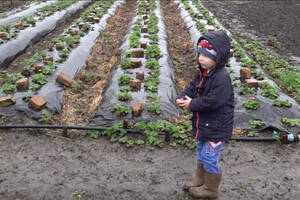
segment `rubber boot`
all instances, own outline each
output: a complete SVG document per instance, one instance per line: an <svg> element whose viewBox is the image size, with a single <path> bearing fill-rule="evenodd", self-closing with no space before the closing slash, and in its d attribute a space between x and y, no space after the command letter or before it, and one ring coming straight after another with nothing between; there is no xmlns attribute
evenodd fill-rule
<svg viewBox="0 0 300 200"><path fill-rule="evenodd" d="M214 198L218 197L219 191L218 189L221 181L222 174L215 174L206 172L205 175L205 182L202 186L198 187L191 187L189 190L189 194L194 197L199 198Z"/></svg>
<svg viewBox="0 0 300 200"><path fill-rule="evenodd" d="M204 165L200 163L197 162L197 166L196 175L192 181L185 183L185 186L184 184L183 189L187 190L192 187L196 187L200 186L204 184L204 180L205 174Z"/></svg>

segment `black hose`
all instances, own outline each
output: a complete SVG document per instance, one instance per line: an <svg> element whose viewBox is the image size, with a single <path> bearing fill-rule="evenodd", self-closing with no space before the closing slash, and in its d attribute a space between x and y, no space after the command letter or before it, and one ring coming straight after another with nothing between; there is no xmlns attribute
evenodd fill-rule
<svg viewBox="0 0 300 200"><path fill-rule="evenodd" d="M38 125L32 124L30 125L0 125L0 129L20 128L37 128L56 129L70 129L89 130L95 130L104 131L112 127L98 127L82 126L62 125ZM229 140L246 141L277 141L277 138L271 137L233 137ZM132 129L126 129L116 128L117 131L125 130L129 133L140 134L143 132ZM159 135L165 135L165 133L161 132L160 131ZM192 137L192 135L189 135L189 137Z"/></svg>
<svg viewBox="0 0 300 200"><path fill-rule="evenodd" d="M231 140L246 141L277 141L277 138L269 137L231 137L230 141Z"/></svg>
<svg viewBox="0 0 300 200"><path fill-rule="evenodd" d="M63 125L37 125L31 124L33 125L0 125L0 129L20 128L38 128L55 129L66 129L64 128L71 129L88 130L95 130L104 131L112 127L97 127L81 126ZM122 130L126 130L128 132L138 134L142 132L136 130L130 129L124 129ZM121 131L122 129L120 128L116 128L117 131Z"/></svg>

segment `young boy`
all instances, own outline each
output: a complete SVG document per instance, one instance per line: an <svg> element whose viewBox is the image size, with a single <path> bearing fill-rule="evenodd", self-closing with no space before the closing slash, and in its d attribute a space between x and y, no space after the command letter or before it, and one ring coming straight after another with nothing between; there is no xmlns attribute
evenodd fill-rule
<svg viewBox="0 0 300 200"><path fill-rule="evenodd" d="M232 135L234 112L234 96L233 89L230 77L224 66L227 62L230 55L230 42L228 37L225 33L218 31L209 32L199 38L197 48L199 55L199 63L194 80L190 83L190 87L188 88L177 97L176 102L179 107L190 110L193 114L192 120L193 132L195 139L197 139L197 166L196 175L194 179L184 185L184 189L189 190L190 195L198 198L217 197L219 192L218 189L220 184L222 173L219 164L219 153L226 140L230 139Z"/></svg>

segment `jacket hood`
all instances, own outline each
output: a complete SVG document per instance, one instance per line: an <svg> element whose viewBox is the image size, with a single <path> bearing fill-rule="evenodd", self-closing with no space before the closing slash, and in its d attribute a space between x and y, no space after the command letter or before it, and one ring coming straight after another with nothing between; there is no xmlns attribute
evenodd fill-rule
<svg viewBox="0 0 300 200"><path fill-rule="evenodd" d="M228 36L224 33L220 31L212 31L214 32L209 32L203 35L198 39L197 45L197 47L201 40L206 40L212 44L214 48L214 49L217 53L217 64L216 68L223 68L227 62L230 56L230 41ZM202 69L202 68L198 61L198 63L200 68Z"/></svg>

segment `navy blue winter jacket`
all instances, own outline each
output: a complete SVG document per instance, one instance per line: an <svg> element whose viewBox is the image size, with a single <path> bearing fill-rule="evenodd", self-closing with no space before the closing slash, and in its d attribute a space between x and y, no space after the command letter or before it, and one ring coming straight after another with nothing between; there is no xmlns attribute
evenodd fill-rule
<svg viewBox="0 0 300 200"><path fill-rule="evenodd" d="M176 98L184 98L186 95L192 98L189 109L193 114L192 121L194 137L198 140L215 141L224 141L230 139L232 135L234 114L234 96L233 89L230 77L224 66L227 62L230 55L230 42L228 36L222 32L219 31L209 32L199 38L198 43L205 39L211 43L217 53L217 66L206 75L207 76L202 77L203 69L200 64L196 72L194 79L190 84L190 86ZM197 92L196 88L199 84L202 78L204 78L202 85L203 90L199 98L197 96Z"/></svg>

